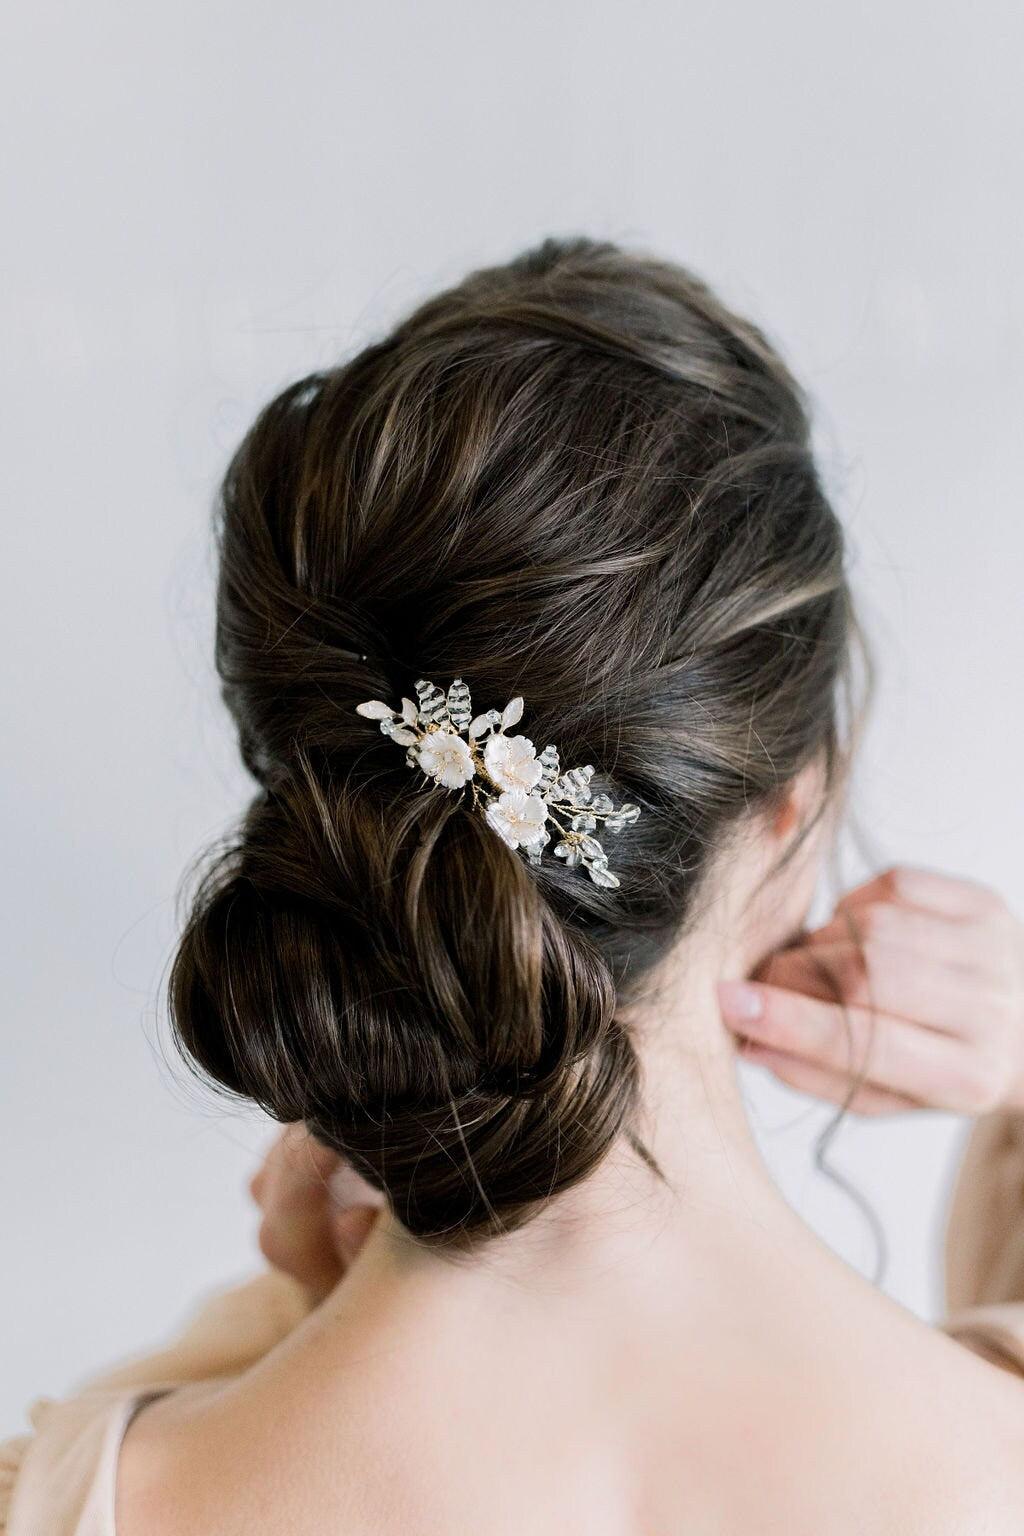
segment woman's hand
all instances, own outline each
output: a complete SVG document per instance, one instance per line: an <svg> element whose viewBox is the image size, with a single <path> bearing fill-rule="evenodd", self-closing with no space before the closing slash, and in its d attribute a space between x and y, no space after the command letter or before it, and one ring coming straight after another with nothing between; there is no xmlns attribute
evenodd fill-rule
<svg viewBox="0 0 1024 1536"><path fill-rule="evenodd" d="M263 1213L258 1242L267 1261L303 1283L318 1302L334 1288L355 1258L383 1205L383 1196L365 1181L344 1160L315 1141L302 1124L290 1124L277 1137L248 1188Z"/></svg>
<svg viewBox="0 0 1024 1536"><path fill-rule="evenodd" d="M719 982L719 996L726 1024L739 1036L741 1058L768 1066L779 1078L803 1092L841 1103L866 1062L865 1081L848 1107L866 1116L924 1107L975 1115L1002 1109L1024 1110L1024 928L997 893L977 882L907 866L895 866L841 897L831 920L770 957L752 973L750 982ZM760 1015L741 1012L745 993L761 1000Z"/></svg>

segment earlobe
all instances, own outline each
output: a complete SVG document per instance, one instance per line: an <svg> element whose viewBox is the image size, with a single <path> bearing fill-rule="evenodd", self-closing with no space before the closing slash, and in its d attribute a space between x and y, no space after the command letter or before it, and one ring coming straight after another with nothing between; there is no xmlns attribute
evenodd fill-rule
<svg viewBox="0 0 1024 1536"><path fill-rule="evenodd" d="M809 811L815 794L819 791L821 780L821 767L816 761L804 767L785 788L784 798L772 818L772 832L779 839L788 837L800 823L801 817Z"/></svg>
<svg viewBox="0 0 1024 1536"><path fill-rule="evenodd" d="M789 786L781 804L772 817L772 831L775 837L781 840L789 836L797 824L799 818L800 798L796 783Z"/></svg>

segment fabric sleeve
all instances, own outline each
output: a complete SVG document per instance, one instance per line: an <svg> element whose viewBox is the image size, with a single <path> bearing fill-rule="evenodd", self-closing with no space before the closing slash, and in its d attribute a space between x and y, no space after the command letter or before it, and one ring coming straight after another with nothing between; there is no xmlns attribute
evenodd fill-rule
<svg viewBox="0 0 1024 1536"><path fill-rule="evenodd" d="M126 1406L132 1399L153 1396L187 1383L236 1375L265 1355L312 1311L315 1304L309 1292L285 1273L269 1268L255 1277L213 1294L193 1308L182 1329L164 1346L81 1381L65 1399L37 1398L27 1409L32 1431L0 1443L0 1536L21 1536L21 1532L76 1532L88 1528L88 1510L95 1495L94 1478Z"/></svg>
<svg viewBox="0 0 1024 1536"><path fill-rule="evenodd" d="M1001 1110L982 1116L972 1124L954 1181L944 1236L944 1271L946 1314L940 1326L953 1337L1001 1365L1024 1376L1024 1111Z"/></svg>

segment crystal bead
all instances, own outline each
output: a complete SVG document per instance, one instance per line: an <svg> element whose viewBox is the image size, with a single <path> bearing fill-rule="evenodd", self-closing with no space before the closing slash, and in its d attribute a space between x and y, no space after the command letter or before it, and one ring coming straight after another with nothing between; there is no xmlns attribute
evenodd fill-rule
<svg viewBox="0 0 1024 1536"><path fill-rule="evenodd" d="M597 818L591 814L583 813L574 815L570 823L572 830L589 832L595 830L597 825Z"/></svg>
<svg viewBox="0 0 1024 1536"><path fill-rule="evenodd" d="M449 688L447 694L447 707L452 724L457 732L461 732L469 726L472 718L471 700L469 688L460 678L455 678Z"/></svg>
<svg viewBox="0 0 1024 1536"><path fill-rule="evenodd" d="M532 843L523 845L531 863L537 864L541 862L541 856L543 849L551 840L551 834L545 828L541 835Z"/></svg>
<svg viewBox="0 0 1024 1536"><path fill-rule="evenodd" d="M554 744L547 744L538 758L542 769L542 774L539 784L540 792L546 796L559 777L559 757L557 749Z"/></svg>
<svg viewBox="0 0 1024 1536"><path fill-rule="evenodd" d="M559 797L574 805L586 805L592 798L589 786L589 776L585 769L576 768L568 771L558 781L555 788Z"/></svg>
<svg viewBox="0 0 1024 1536"><path fill-rule="evenodd" d="M415 684L415 689L419 703L419 723L424 726L434 724L448 727L450 720L446 697L435 684L420 678Z"/></svg>

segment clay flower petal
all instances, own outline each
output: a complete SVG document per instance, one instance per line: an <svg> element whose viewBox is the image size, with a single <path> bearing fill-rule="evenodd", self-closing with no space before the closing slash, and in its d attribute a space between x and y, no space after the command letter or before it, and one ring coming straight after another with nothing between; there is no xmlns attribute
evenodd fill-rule
<svg viewBox="0 0 1024 1536"><path fill-rule="evenodd" d="M508 736L498 733L489 738L484 749L484 763L488 775L499 789L505 791L519 790L529 791L537 785L543 773L543 767L537 757L533 743L530 739L522 735Z"/></svg>
<svg viewBox="0 0 1024 1536"><path fill-rule="evenodd" d="M444 787L453 789L461 787L474 776L475 770L468 744L461 736L451 731L440 730L428 733L417 754L418 761L424 772Z"/></svg>
<svg viewBox="0 0 1024 1536"><path fill-rule="evenodd" d="M521 789L503 791L486 809L486 819L511 848L528 847L544 840L547 808L540 796L528 793Z"/></svg>

